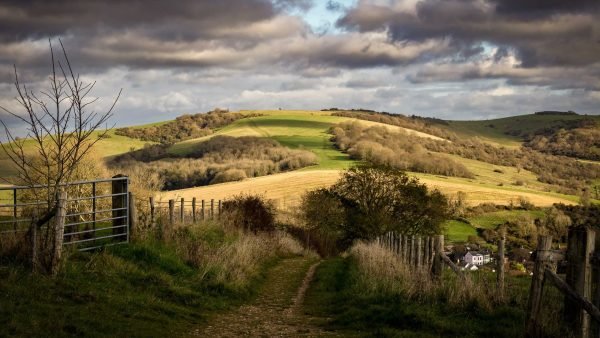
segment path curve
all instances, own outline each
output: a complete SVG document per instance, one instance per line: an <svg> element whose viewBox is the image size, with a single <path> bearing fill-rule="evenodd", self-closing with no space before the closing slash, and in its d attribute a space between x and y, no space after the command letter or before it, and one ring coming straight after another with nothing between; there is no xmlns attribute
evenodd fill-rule
<svg viewBox="0 0 600 338"><path fill-rule="evenodd" d="M283 260L269 271L257 298L251 303L229 312L212 317L206 326L195 330L191 335L206 337L326 337L338 336L333 332L326 331L315 323L322 322L323 318L315 318L305 315L301 309L305 294L314 275L315 270L319 263L304 257L296 257Z"/></svg>

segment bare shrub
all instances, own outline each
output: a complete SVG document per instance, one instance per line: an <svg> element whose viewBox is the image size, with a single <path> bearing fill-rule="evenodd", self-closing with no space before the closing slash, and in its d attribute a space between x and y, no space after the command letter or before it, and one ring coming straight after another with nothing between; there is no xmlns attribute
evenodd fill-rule
<svg viewBox="0 0 600 338"><path fill-rule="evenodd" d="M222 218L225 225L235 228L254 233L263 232L273 232L275 229L275 217L274 208L271 202L267 201L262 197L257 195L239 195L230 200L224 201L222 206L223 212Z"/></svg>
<svg viewBox="0 0 600 338"><path fill-rule="evenodd" d="M213 179L211 180L211 184L215 184L219 183L236 181L240 181L246 178L247 178L247 176L244 170L240 169L228 169L224 171L217 173Z"/></svg>

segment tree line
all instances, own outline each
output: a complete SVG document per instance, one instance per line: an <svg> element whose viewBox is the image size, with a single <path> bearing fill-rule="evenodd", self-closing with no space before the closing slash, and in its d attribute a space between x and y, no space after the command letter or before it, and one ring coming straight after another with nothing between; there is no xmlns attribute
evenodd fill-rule
<svg viewBox="0 0 600 338"><path fill-rule="evenodd" d="M183 115L170 122L144 127L128 127L116 129L115 134L150 142L154 142L164 144L171 144L189 139L205 136L212 134L214 129L223 127L243 118L261 116L257 114L244 115L240 113L227 111L227 110L216 109L207 113L189 114Z"/></svg>
<svg viewBox="0 0 600 338"><path fill-rule="evenodd" d="M394 131L382 126L367 127L357 122L344 122L331 129L332 139L336 147L347 153L354 159L367 161L379 165L391 166L398 169L426 173L471 178L475 176L462 164L455 161L445 155L434 153L419 144L421 137L414 138L402 130Z"/></svg>

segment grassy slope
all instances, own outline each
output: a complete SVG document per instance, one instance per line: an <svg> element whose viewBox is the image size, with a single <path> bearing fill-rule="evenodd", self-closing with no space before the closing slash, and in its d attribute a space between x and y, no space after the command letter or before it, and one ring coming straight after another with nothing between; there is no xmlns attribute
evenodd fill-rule
<svg viewBox="0 0 600 338"><path fill-rule="evenodd" d="M359 277L356 265L351 258L335 258L324 261L317 269L313 283L306 296L305 303L305 310L308 314L330 318L329 327L347 335L387 337L481 337L485 336L502 337L515 337L521 335L524 318L524 302L511 306L505 305L497 306L490 310L481 309L475 305L466 309L452 309L441 301L440 304L420 303L402 296L386 294L386 290L382 290L381 295L369 294L356 289L354 285ZM517 280L509 279L507 283L512 297L526 301L529 279L523 278Z"/></svg>
<svg viewBox="0 0 600 338"><path fill-rule="evenodd" d="M520 146L522 139L517 136L511 136L504 133L508 131L521 131L527 133L548 126L552 126L560 123L560 121L566 121L582 119L583 117L595 119L600 124L600 116L596 115L580 116L582 115L540 115L530 114L497 119L473 121L449 121L449 129L460 135L471 137L477 136L489 142L511 147L515 147Z"/></svg>
<svg viewBox="0 0 600 338"><path fill-rule="evenodd" d="M108 130L107 137L97 142L94 148L94 152L101 158L106 158L127 152L133 149L138 149L143 147L148 142L117 135L115 134L115 130ZM0 148L0 178L8 178L14 175L15 171L11 162L8 158L6 153ZM32 153L35 151L35 143L31 140L25 140L24 151ZM98 132L95 133L97 136Z"/></svg>
<svg viewBox="0 0 600 338"><path fill-rule="evenodd" d="M522 217L527 217L531 219L542 218L545 213L543 210L505 210L501 211L490 212L467 218L470 224L455 220L446 221L445 230L446 239L451 242L466 242L469 236L478 236L477 229L494 229L498 226L508 221L515 221Z"/></svg>

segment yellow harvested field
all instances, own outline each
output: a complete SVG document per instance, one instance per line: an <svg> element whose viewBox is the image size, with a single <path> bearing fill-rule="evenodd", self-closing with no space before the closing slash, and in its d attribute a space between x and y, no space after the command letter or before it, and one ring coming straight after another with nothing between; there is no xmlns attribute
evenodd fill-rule
<svg viewBox="0 0 600 338"><path fill-rule="evenodd" d="M226 199L239 194L260 194L274 201L276 206L283 209L298 205L304 192L332 185L339 178L341 171L337 170L316 170L314 171L297 171L248 179L237 182L231 182L201 187L162 192L157 198L164 200L183 198L188 200L194 197L198 199ZM434 187L447 194L456 194L459 190L467 194L467 202L472 205L488 202L500 204L518 203L519 197L524 197L534 204L540 206L549 206L556 203L572 204L574 202L558 197L545 195L534 192L513 191L480 186L476 184L467 184L443 181L445 179L420 178L421 182L426 183L429 187Z"/></svg>
<svg viewBox="0 0 600 338"><path fill-rule="evenodd" d="M298 205L303 194L307 191L329 186L336 182L340 175L341 171L335 170L317 170L313 171L297 171L253 178L237 182L231 182L201 187L162 192L158 197L163 200L183 198L188 199L195 197L198 199L226 199L239 194L260 194L269 199L273 200L278 208L286 208L292 206Z"/></svg>

